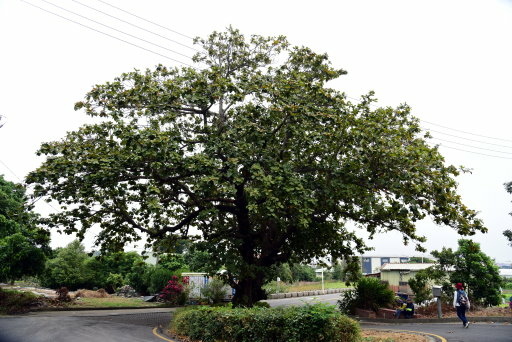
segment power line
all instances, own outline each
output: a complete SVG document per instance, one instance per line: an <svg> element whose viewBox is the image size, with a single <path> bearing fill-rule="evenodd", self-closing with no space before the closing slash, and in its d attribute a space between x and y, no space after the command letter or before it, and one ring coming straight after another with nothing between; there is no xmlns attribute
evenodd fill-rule
<svg viewBox="0 0 512 342"><path fill-rule="evenodd" d="M194 51L199 52L200 50L177 41L169 38L160 34L147 29L125 20L118 17L105 12L76 0L72 0L72 1L92 10L96 11L110 17L127 24L135 27L139 29L157 36L184 47L190 49Z"/></svg>
<svg viewBox="0 0 512 342"><path fill-rule="evenodd" d="M89 29L107 36L125 43L136 47L146 51L165 58L184 65L188 66L193 67L192 65L178 60L168 56L146 48L118 37L112 35L81 23L51 11L36 5L24 0L19 0L27 4L46 12L59 17L66 20Z"/></svg>
<svg viewBox="0 0 512 342"><path fill-rule="evenodd" d="M152 24L159 27L167 30L174 33L190 39L193 40L194 38L179 32L171 29L149 20L134 14L130 12L118 7L106 2L107 1L100 0L96 0L106 5L114 8L125 13Z"/></svg>
<svg viewBox="0 0 512 342"><path fill-rule="evenodd" d="M435 132L441 134L447 135L453 137L479 143L512 149L512 146L509 146L482 141L463 137L435 130L428 128L423 128L423 130L428 131ZM422 122L433 125L441 127L447 129L463 133L481 137L497 140L503 141L512 142L512 140L493 137L482 135L461 130L437 124L418 118ZM362 102L361 100L350 96L346 95L346 97L353 100L358 102ZM376 106L375 104L371 104L372 106Z"/></svg>
<svg viewBox="0 0 512 342"><path fill-rule="evenodd" d="M430 129L423 129L424 131L433 132L440 134L449 136L469 141L476 142L489 145L506 148L508 148L512 149L512 146L508 146L504 145L491 143L473 139L463 137L451 134L438 131Z"/></svg>
<svg viewBox="0 0 512 342"><path fill-rule="evenodd" d="M478 134L469 132L462 130L457 129L449 127L434 123L421 119L420 118L421 121L426 123L432 125L448 129L459 132L472 135L486 138L503 141L510 142L512 142L512 140L508 139L499 138L483 135ZM499 146L501 145L496 145Z"/></svg>
<svg viewBox="0 0 512 342"><path fill-rule="evenodd" d="M508 154L512 155L512 152L507 152L490 149L465 144L448 140L446 140L434 137L433 139L442 141L459 145L472 148L488 151L493 152L499 153Z"/></svg>
<svg viewBox="0 0 512 342"><path fill-rule="evenodd" d="M447 148L456 150L465 152L470 153L481 155L491 157L502 159L506 159L511 160L512 158L510 158L499 156L491 155L483 153L475 152L466 150L453 147L444 145L445 144L439 144L439 146Z"/></svg>
<svg viewBox="0 0 512 342"><path fill-rule="evenodd" d="M165 47L142 38L136 36L125 32L108 25L104 24L80 14L73 11L67 9L51 2L46 0L40 0L55 7L67 12L95 23L99 25L103 26L115 31L144 42L155 46L168 51L182 56L191 59L191 57L182 53L176 51Z"/></svg>

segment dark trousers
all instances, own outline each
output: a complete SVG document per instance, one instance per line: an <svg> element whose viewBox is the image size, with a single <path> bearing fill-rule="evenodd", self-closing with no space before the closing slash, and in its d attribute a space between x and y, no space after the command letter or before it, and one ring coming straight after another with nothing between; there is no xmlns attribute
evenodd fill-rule
<svg viewBox="0 0 512 342"><path fill-rule="evenodd" d="M466 306L462 305L458 305L460 306L456 306L457 314L457 315L462 321L463 325L465 325L468 321L465 315L466 310Z"/></svg>

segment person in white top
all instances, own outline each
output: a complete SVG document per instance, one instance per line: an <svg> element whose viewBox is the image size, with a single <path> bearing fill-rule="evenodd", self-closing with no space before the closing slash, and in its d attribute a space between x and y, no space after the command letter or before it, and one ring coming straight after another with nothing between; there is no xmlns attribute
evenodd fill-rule
<svg viewBox="0 0 512 342"><path fill-rule="evenodd" d="M466 310L470 309L470 304L467 293L464 290L463 283L458 283L454 285L456 289L454 292L453 306L457 311L457 315L461 320L465 329L469 327L469 322L466 317Z"/></svg>

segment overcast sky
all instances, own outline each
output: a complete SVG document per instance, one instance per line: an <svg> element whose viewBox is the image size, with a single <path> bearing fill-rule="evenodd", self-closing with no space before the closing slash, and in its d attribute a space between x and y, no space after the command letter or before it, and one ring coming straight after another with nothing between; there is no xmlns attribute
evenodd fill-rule
<svg viewBox="0 0 512 342"><path fill-rule="evenodd" d="M56 140L88 121L82 113L73 111L73 106L93 85L109 81L123 72L154 67L160 63L175 66L192 63L190 59L192 40L186 37L205 36L215 30L222 30L231 25L246 34L286 35L292 44L308 46L320 53L327 52L334 66L345 69L349 73L330 85L355 98L374 89L380 105L393 106L407 102L426 130L430 129L448 163L472 168L473 172L459 178L460 193L468 207L479 211L490 232L471 237L481 244L483 251L500 262L512 262L512 249L501 232L512 227L512 196L504 191L503 182L512 181L511 91L512 87L512 1L501 0L463 1L363 1L246 1L82 0L0 0L0 115L5 116L0 133L0 172L9 180L18 182L42 162L34 153L42 142ZM419 225L419 231L428 237L427 248L433 250L448 247L456 248L459 236L449 228L437 226L426 220ZM374 255L417 255L412 247L402 245L400 235L387 234L378 236L368 243L375 247ZM69 237L53 235L52 246L61 246L70 241ZM144 31L96 11L101 11L155 33ZM36 209L44 214L54 209L42 204ZM86 28L67 19L91 27ZM162 25L157 26L140 18Z"/></svg>

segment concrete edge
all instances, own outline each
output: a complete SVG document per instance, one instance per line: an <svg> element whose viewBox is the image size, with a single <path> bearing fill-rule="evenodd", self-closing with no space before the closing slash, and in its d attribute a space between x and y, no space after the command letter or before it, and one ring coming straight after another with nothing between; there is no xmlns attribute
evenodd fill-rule
<svg viewBox="0 0 512 342"><path fill-rule="evenodd" d="M295 297L313 296L320 295L328 294L341 293L345 291L350 290L350 288L340 288L336 289L326 289L322 291L323 290L306 291L300 292L284 293L270 294L268 297L269 300L274 299L279 299Z"/></svg>

